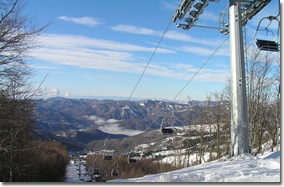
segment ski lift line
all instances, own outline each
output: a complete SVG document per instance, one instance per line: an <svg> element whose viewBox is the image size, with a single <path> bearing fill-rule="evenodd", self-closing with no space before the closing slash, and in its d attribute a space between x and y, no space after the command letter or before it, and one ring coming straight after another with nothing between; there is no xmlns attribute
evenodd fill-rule
<svg viewBox="0 0 284 187"><path fill-rule="evenodd" d="M171 126L169 127L163 127L163 123L166 118L168 121L167 117L164 117L161 122L160 127L160 133L162 133L164 135L171 135L175 134L174 135L176 134L174 130L174 124L175 120L174 115L174 111L173 107L170 107L172 111L172 113L171 117L170 117L172 121L171 122Z"/></svg>
<svg viewBox="0 0 284 187"><path fill-rule="evenodd" d="M92 164L93 169L94 167L94 165L96 161L102 152L102 151L98 154L96 154L95 158ZM105 149L105 140L104 143L101 147L102 148L98 150L100 150L104 149L103 150ZM110 135L109 135L107 139L108 139ZM94 147L93 148L94 150Z"/></svg>
<svg viewBox="0 0 284 187"><path fill-rule="evenodd" d="M172 100L172 101L176 100L176 99L189 84L193 79L201 70L209 61L223 45L225 42L229 37L228 35L224 40L212 54L208 58L205 62L199 69L191 78L186 84L178 93ZM152 126L156 120L160 117L163 112L162 109L156 116L156 117L152 122L145 130L146 131L148 131ZM132 145L127 148L125 152L120 155L124 155L131 149L129 148L133 148L131 147L136 144L136 143L139 139L138 137L132 144ZM121 159L121 157L118 157L120 158L116 158L118 159L112 163L107 170L109 169ZM105 174L105 173L106 172L102 173Z"/></svg>
<svg viewBox="0 0 284 187"><path fill-rule="evenodd" d="M161 109L160 111L156 117L152 122L145 130L146 131L150 130L150 129L156 120L160 117L163 112ZM135 146L137 141L138 143L138 140L141 140L138 138L134 141L133 142L122 154L119 155L124 155L128 152L130 151L134 144ZM118 161L122 158L121 156L119 157L105 170L102 175L104 175L106 172L107 171L113 167L117 162L118 164Z"/></svg>
<svg viewBox="0 0 284 187"><path fill-rule="evenodd" d="M162 41L170 26L172 22L172 21L171 19L167 26L164 32L157 45L156 46L156 47L151 56L149 59L149 60L144 69L135 86L134 87L134 88L131 93L128 99L128 101L131 99L134 93L142 78L146 71L154 56Z"/></svg>
<svg viewBox="0 0 284 187"><path fill-rule="evenodd" d="M198 70L188 81L185 85L172 100L173 101L177 99L177 98L184 90L195 77L203 68L211 59L223 45L225 42L229 37L228 35L218 47L208 58Z"/></svg>
<svg viewBox="0 0 284 187"><path fill-rule="evenodd" d="M148 67L151 62L152 59L160 45L171 24L172 20L171 19L165 30L157 45L150 58L142 73L135 86L131 94L128 99L129 100L131 99L136 89L140 82ZM172 101L176 100L176 99L183 91L193 79L203 68L216 53L223 45L228 38L228 35L224 40L213 53L209 57L205 62L199 69L186 84L178 93L172 100ZM157 119L160 117L163 112L164 111L160 111L160 112L148 127L145 131L149 130ZM130 149L139 139L138 137L133 143L122 155L125 155ZM109 169L122 158L120 157L115 161L113 162L107 170Z"/></svg>

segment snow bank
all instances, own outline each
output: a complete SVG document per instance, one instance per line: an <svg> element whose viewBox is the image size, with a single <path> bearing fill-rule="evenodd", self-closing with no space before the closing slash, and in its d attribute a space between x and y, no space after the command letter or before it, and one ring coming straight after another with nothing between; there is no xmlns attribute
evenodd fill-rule
<svg viewBox="0 0 284 187"><path fill-rule="evenodd" d="M185 168L180 170L154 175L147 175L141 178L125 179L113 180L107 182L280 182L280 151L275 152L264 155L255 157L250 155L243 155L231 158L224 158L217 161L202 164L197 166Z"/></svg>

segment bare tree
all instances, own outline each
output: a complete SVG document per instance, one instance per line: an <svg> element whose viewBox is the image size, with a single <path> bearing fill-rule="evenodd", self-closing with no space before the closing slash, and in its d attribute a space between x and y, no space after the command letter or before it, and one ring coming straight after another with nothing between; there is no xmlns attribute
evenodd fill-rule
<svg viewBox="0 0 284 187"><path fill-rule="evenodd" d="M203 159L204 163L205 162L204 158L205 146L205 140L204 136L205 136L204 128L205 122L205 118L206 112L202 106L199 106L198 109L198 121L199 129L196 125L197 128L196 131L198 132L199 140L199 151L198 149L199 155L199 159L198 163L201 164Z"/></svg>
<svg viewBox="0 0 284 187"><path fill-rule="evenodd" d="M225 151L225 155L228 155L230 151L230 147L231 135L230 131L231 123L231 104L230 100L231 100L230 94L231 96L231 91L230 84L227 84L227 85L223 91L224 100L223 103L223 107L224 119L223 117L224 122L223 131L224 135L224 139L226 146ZM229 80L228 82L230 82Z"/></svg>
<svg viewBox="0 0 284 187"><path fill-rule="evenodd" d="M25 172L24 153L27 149L27 143L29 140L33 122L32 115L33 107L29 95L31 90L28 83L31 73L24 59L28 51L34 47L32 40L42 32L43 28L38 29L24 16L22 16L22 6L20 0L4 0L0 2L0 87L0 164L0 181L21 181Z"/></svg>
<svg viewBox="0 0 284 187"><path fill-rule="evenodd" d="M264 53L259 50L254 48L250 48L249 52L248 71L248 102L249 114L250 136L250 143L252 148L258 148L257 153L262 153L262 145L264 142L264 135L268 128L275 128L276 124L272 124L270 113L271 105L273 101L275 96L273 88L278 82L277 77L273 76L274 68L275 66L273 58L272 53Z"/></svg>
<svg viewBox="0 0 284 187"><path fill-rule="evenodd" d="M220 158L221 156L221 147L220 149L221 143L221 135L222 131L221 127L222 123L222 116L223 112L222 108L223 100L223 93L217 93L217 91L214 95L215 102L214 111L214 119L216 127L216 134L217 138L216 143L217 154L217 158Z"/></svg>
<svg viewBox="0 0 284 187"><path fill-rule="evenodd" d="M207 98L207 116L206 114L207 119L206 120L209 126L209 152L210 160L213 160L214 141L214 134L213 117L213 113L211 105L211 95L208 95Z"/></svg>
<svg viewBox="0 0 284 187"><path fill-rule="evenodd" d="M188 140L186 142L186 146L185 144L186 150L186 156L187 162L186 160L187 166L188 167L190 166L190 162L191 148L191 133L192 135L191 130L191 120L193 117L192 118L193 113L193 109L191 103L190 104L191 100L189 97L188 100L189 105L187 110L188 114L187 115L188 125L187 136Z"/></svg>

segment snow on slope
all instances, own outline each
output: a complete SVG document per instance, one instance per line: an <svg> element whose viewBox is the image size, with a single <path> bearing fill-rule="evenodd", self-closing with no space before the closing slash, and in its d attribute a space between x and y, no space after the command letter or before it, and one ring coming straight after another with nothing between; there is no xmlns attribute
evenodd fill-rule
<svg viewBox="0 0 284 187"><path fill-rule="evenodd" d="M280 151L276 151L278 152L269 153L265 155L259 156L243 155L231 158L225 158L215 161L207 163L170 172L153 175L147 175L143 177L139 178L127 179L121 179L109 181L107 182L280 182Z"/></svg>

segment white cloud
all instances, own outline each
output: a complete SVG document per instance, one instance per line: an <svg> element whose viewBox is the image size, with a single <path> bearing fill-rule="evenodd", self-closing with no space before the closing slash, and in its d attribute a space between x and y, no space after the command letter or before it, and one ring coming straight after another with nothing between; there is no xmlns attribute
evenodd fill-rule
<svg viewBox="0 0 284 187"><path fill-rule="evenodd" d="M206 39L196 38L184 33L185 32L173 31L168 31L165 36L166 40L167 39L179 41L193 43L210 46L216 46L222 41L219 39ZM117 25L113 27L112 26L112 30L119 32L129 33L134 34L147 35L160 37L164 34L162 32L153 30L151 29L129 25Z"/></svg>
<svg viewBox="0 0 284 187"><path fill-rule="evenodd" d="M131 44L112 41L106 40L99 40L80 36L60 35L46 35L39 37L38 43L43 47L33 50L31 55L36 58L39 59L57 64L61 64L74 66L83 68L87 68L105 70L117 72L124 72L141 73L145 67L145 63L137 62L137 57L134 57L134 54L129 52L141 51L144 52L153 52L154 48L149 48ZM160 49L156 52L165 53L174 53L174 50L164 49Z"/></svg>
<svg viewBox="0 0 284 187"><path fill-rule="evenodd" d="M157 36L161 35L161 33L150 29L140 27L136 27L131 25L125 25L119 24L121 25L117 25L113 27L112 26L112 30L121 32L130 33L146 35L159 35Z"/></svg>
<svg viewBox="0 0 284 187"><path fill-rule="evenodd" d="M60 93L59 89L55 88L52 88L48 93L49 96L59 96L60 94Z"/></svg>
<svg viewBox="0 0 284 187"><path fill-rule="evenodd" d="M215 50L216 49L211 49L202 47L190 46L185 46L180 48L182 49L180 50L184 50L183 51L192 53L197 54L203 56L209 56L213 54ZM230 56L230 51L228 47L224 47L220 49L216 52L215 56Z"/></svg>
<svg viewBox="0 0 284 187"><path fill-rule="evenodd" d="M164 1L163 0L162 5L163 7L168 10L174 11L178 8L179 2L180 1L176 1L176 3L172 4L172 1L171 3Z"/></svg>
<svg viewBox="0 0 284 187"><path fill-rule="evenodd" d="M207 11L204 11L203 15L202 13L201 16L199 18L200 20L209 21L219 21L219 17L216 13L212 13Z"/></svg>
<svg viewBox="0 0 284 187"><path fill-rule="evenodd" d="M74 23L77 24L85 25L91 27L93 27L97 25L102 24L97 18L89 17L81 17L77 18L73 17L61 16L57 18L64 21L69 21Z"/></svg>
<svg viewBox="0 0 284 187"><path fill-rule="evenodd" d="M193 65L189 64L178 63L173 65L168 65L168 67L164 67L157 65L154 66L150 65L149 67L148 74L156 75L164 77L166 77L174 79L186 80L187 81L192 78L193 75L198 71L200 67L194 68ZM208 82L212 82L227 83L226 81L228 78L230 74L230 70L228 69L221 69L219 68L218 70L212 69L208 69L204 68L199 71L198 75L193 79L196 81Z"/></svg>
<svg viewBox="0 0 284 187"><path fill-rule="evenodd" d="M190 73L194 73L198 71L199 70L198 68L194 68L193 65L189 64L178 63L174 65L173 68L174 68L181 71L185 71ZM226 73L229 71L227 70L223 70L225 69L221 70L222 69L216 70L202 68L204 69L200 70L200 73Z"/></svg>
<svg viewBox="0 0 284 187"><path fill-rule="evenodd" d="M35 58L46 61L50 63L67 65L76 67L92 69L96 69L117 72L123 72L136 73L140 74L144 70L146 62L142 62L133 52L138 51L147 51L152 52L152 48L148 48L140 46L125 43L121 43L107 40L99 40L91 38L79 36L61 35L45 35L40 37L41 47L32 51L32 54ZM165 77L175 79L188 80L190 76L189 72L182 71L179 69L167 66L163 63L162 65L151 63L147 69L146 74ZM188 46L177 50L197 52L203 52L202 55L211 54L212 51L201 48L198 50L193 47ZM219 82L222 81L218 79L202 80L200 81L212 81ZM168 49L160 49L164 52L172 51ZM213 73L208 71L206 73ZM213 72L216 74L219 72Z"/></svg>
<svg viewBox="0 0 284 187"><path fill-rule="evenodd" d="M50 69L50 70L54 69L58 69L59 68L49 66L35 65L28 65L32 68L37 69L48 69L46 70Z"/></svg>
<svg viewBox="0 0 284 187"><path fill-rule="evenodd" d="M144 47L142 46L119 42L108 40L101 40L83 36L65 35L49 34L45 34L47 35L40 36L38 39L38 45L45 47L54 48L83 48L88 49L92 48L103 49L111 50L124 51L130 51L149 52L153 52L154 48ZM160 48L157 52L162 53L175 53L175 51L167 49Z"/></svg>
<svg viewBox="0 0 284 187"><path fill-rule="evenodd" d="M119 121L120 120L113 119L109 119L105 122L110 123L118 123Z"/></svg>
<svg viewBox="0 0 284 187"><path fill-rule="evenodd" d="M65 91L67 92L64 92L63 96L64 94L64 97L70 97L71 96L71 92Z"/></svg>
<svg viewBox="0 0 284 187"><path fill-rule="evenodd" d="M42 94L47 96L50 97L55 97L60 96L60 90L56 88L47 88L42 86L38 92L39 95L43 95Z"/></svg>
<svg viewBox="0 0 284 187"><path fill-rule="evenodd" d="M84 116L88 119L94 121L95 124L99 126L98 129L104 132L112 134L124 134L130 136L136 135L144 132L144 131L129 129L123 128L125 127L120 127L119 122L120 121L115 119L111 119L105 120L104 118L98 117L94 115L90 115L92 116Z"/></svg>
<svg viewBox="0 0 284 187"><path fill-rule="evenodd" d="M106 123L106 121L102 118L96 116L96 115L93 115L89 116L84 116L88 119L94 121L95 124L100 125L105 125Z"/></svg>
<svg viewBox="0 0 284 187"><path fill-rule="evenodd" d="M84 68L96 69L112 71L117 72L142 72L142 65L133 63L127 61L128 57L122 58L123 54L117 57L109 55L108 53L102 54L95 50L90 50L87 52L81 49L59 49L41 48L34 52L34 55L39 59L58 64L69 65Z"/></svg>
<svg viewBox="0 0 284 187"><path fill-rule="evenodd" d="M63 93L60 89L56 88L48 88L44 86L39 87L41 88L34 90L36 91L35 95L41 97L69 97L71 96L71 92L67 91L63 91Z"/></svg>
<svg viewBox="0 0 284 187"><path fill-rule="evenodd" d="M123 134L125 135L132 136L143 133L144 131L129 129L123 128L125 127L120 127L119 124L107 124L109 125L100 126L98 129L104 132L112 134Z"/></svg>
<svg viewBox="0 0 284 187"><path fill-rule="evenodd" d="M206 39L196 38L182 32L176 31L168 31L165 36L165 38L174 40L186 42L200 44L210 46L216 46L216 43L218 43L219 39ZM219 43L221 43L220 41Z"/></svg>

